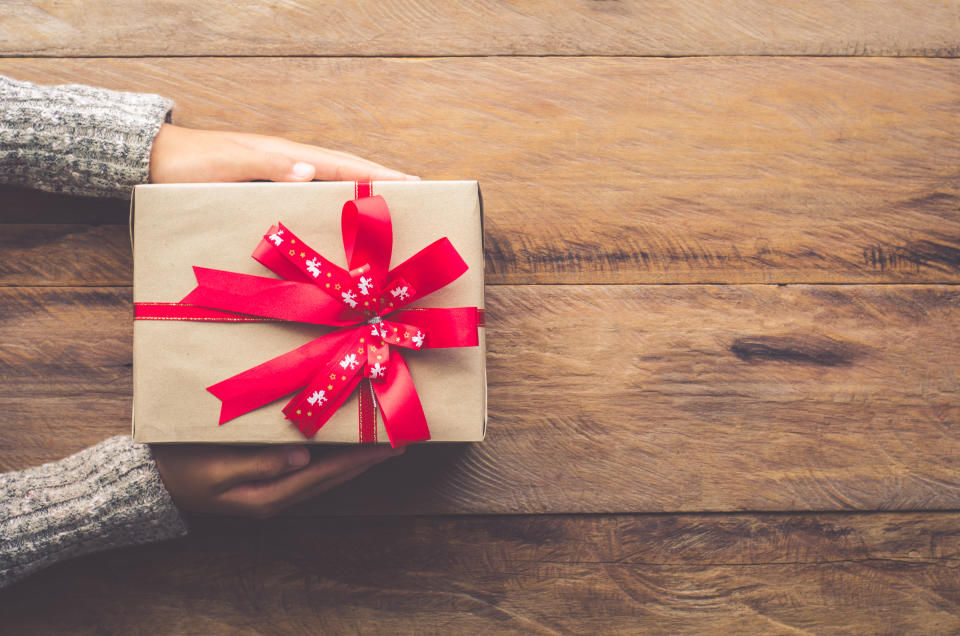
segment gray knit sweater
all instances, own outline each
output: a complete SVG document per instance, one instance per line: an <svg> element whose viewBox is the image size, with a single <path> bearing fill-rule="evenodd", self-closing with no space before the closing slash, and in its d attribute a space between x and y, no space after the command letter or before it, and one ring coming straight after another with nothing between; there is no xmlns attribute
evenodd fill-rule
<svg viewBox="0 0 960 636"><path fill-rule="evenodd" d="M110 548L156 541L186 535L186 526L164 486L148 446L134 443L128 436L116 436L62 460L17 472L0 474L0 588L60 560ZM77 195L127 197L131 186L148 181L150 152L154 138L173 105L170 101L155 95L116 92L83 86L40 86L0 76L0 182Z"/></svg>

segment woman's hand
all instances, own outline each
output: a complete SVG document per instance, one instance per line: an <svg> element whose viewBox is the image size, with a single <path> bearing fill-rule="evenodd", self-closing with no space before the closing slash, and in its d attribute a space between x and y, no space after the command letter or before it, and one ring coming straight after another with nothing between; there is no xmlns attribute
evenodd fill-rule
<svg viewBox="0 0 960 636"><path fill-rule="evenodd" d="M161 476L178 509L183 512L252 516L266 519L288 506L315 496L359 475L374 465L404 452L404 447L393 449L388 446L370 446L318 449L314 458L305 446L275 446L259 447L175 444L171 445L152 445L151 449Z"/></svg>
<svg viewBox="0 0 960 636"><path fill-rule="evenodd" d="M278 446L256 447L175 444L151 446L161 476L177 507L183 512L267 517L290 505L317 495L353 478L385 459L401 454L405 450L381 446L318 450L314 458L305 446ZM350 154L264 135L190 129L164 123L154 140L150 161L150 181L154 183L233 182L256 180L303 182L314 180L420 180L414 177Z"/></svg>
<svg viewBox="0 0 960 636"><path fill-rule="evenodd" d="M150 182L155 183L219 182L235 182L255 180L290 182L307 182L315 179L328 181L379 180L419 180L419 177L411 176L350 154L264 135L191 129L164 123L153 142L150 161Z"/></svg>

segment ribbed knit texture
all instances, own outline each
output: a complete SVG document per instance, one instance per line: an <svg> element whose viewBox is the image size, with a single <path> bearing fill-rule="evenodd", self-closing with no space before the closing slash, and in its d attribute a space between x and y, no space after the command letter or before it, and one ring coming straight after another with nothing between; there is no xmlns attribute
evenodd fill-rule
<svg viewBox="0 0 960 636"><path fill-rule="evenodd" d="M184 535L188 531L160 478L148 445L133 443L128 436L116 436L59 461L17 472L0 474L0 587L7 585L37 570L64 559L115 547L147 543Z"/></svg>
<svg viewBox="0 0 960 636"><path fill-rule="evenodd" d="M153 140L173 105L171 101L157 95L120 92L80 85L42 86L0 76L0 182L55 192L87 196L127 198L133 185L148 182L150 153Z"/></svg>
<svg viewBox="0 0 960 636"><path fill-rule="evenodd" d="M129 436L114 437L63 460L17 472L0 474L0 588L65 558L113 548L183 536L188 531L160 477L148 445L133 443ZM173 104L160 96L123 93L84 86L41 86L0 76L0 182L78 195L128 197L130 186L148 181L152 142Z"/></svg>

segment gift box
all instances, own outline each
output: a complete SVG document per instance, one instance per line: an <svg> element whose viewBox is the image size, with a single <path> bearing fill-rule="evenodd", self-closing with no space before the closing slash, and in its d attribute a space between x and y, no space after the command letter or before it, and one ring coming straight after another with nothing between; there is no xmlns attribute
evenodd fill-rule
<svg viewBox="0 0 960 636"><path fill-rule="evenodd" d="M369 185L346 182L145 185L135 187L130 209L134 250L134 354L133 439L138 442L263 443L337 443L479 441L486 435L486 385L483 301L482 205L476 181L378 182Z"/></svg>

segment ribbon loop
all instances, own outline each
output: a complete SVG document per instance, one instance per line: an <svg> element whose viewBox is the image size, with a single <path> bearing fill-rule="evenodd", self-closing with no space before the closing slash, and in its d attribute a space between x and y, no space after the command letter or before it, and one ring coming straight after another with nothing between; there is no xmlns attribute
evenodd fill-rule
<svg viewBox="0 0 960 636"><path fill-rule="evenodd" d="M342 237L349 270L368 264L374 280L385 281L392 252L392 225L389 210L384 199L378 195L347 201L343 207L341 218Z"/></svg>
<svg viewBox="0 0 960 636"><path fill-rule="evenodd" d="M399 320L410 327L419 329L430 334L430 338L424 342L423 348L473 347L479 344L478 328L479 324L479 314L476 307L462 307L460 308L411 308L398 311L393 315Z"/></svg>
<svg viewBox="0 0 960 636"><path fill-rule="evenodd" d="M364 371L364 375L374 381L381 381L385 379L386 374L390 357L390 346L381 340L379 343L374 343L368 344L366 348L367 354L367 359Z"/></svg>
<svg viewBox="0 0 960 636"><path fill-rule="evenodd" d="M382 325L386 335L384 339L389 345L394 346L417 350L423 348L427 334L421 329L412 325L390 321L383 321Z"/></svg>
<svg viewBox="0 0 960 636"><path fill-rule="evenodd" d="M367 316L375 316L379 311L380 303L376 296L379 285L377 280L372 274L370 265L366 263L350 271L351 285L348 294L344 295L345 302Z"/></svg>
<svg viewBox="0 0 960 636"><path fill-rule="evenodd" d="M392 288L396 281L403 281L416 291L407 302L413 302L453 282L468 270L468 266L447 238L444 237L427 246L390 271L388 288Z"/></svg>
<svg viewBox="0 0 960 636"><path fill-rule="evenodd" d="M381 314L388 313L397 310L413 301L417 296L417 290L403 278L394 278L390 285L380 298Z"/></svg>

